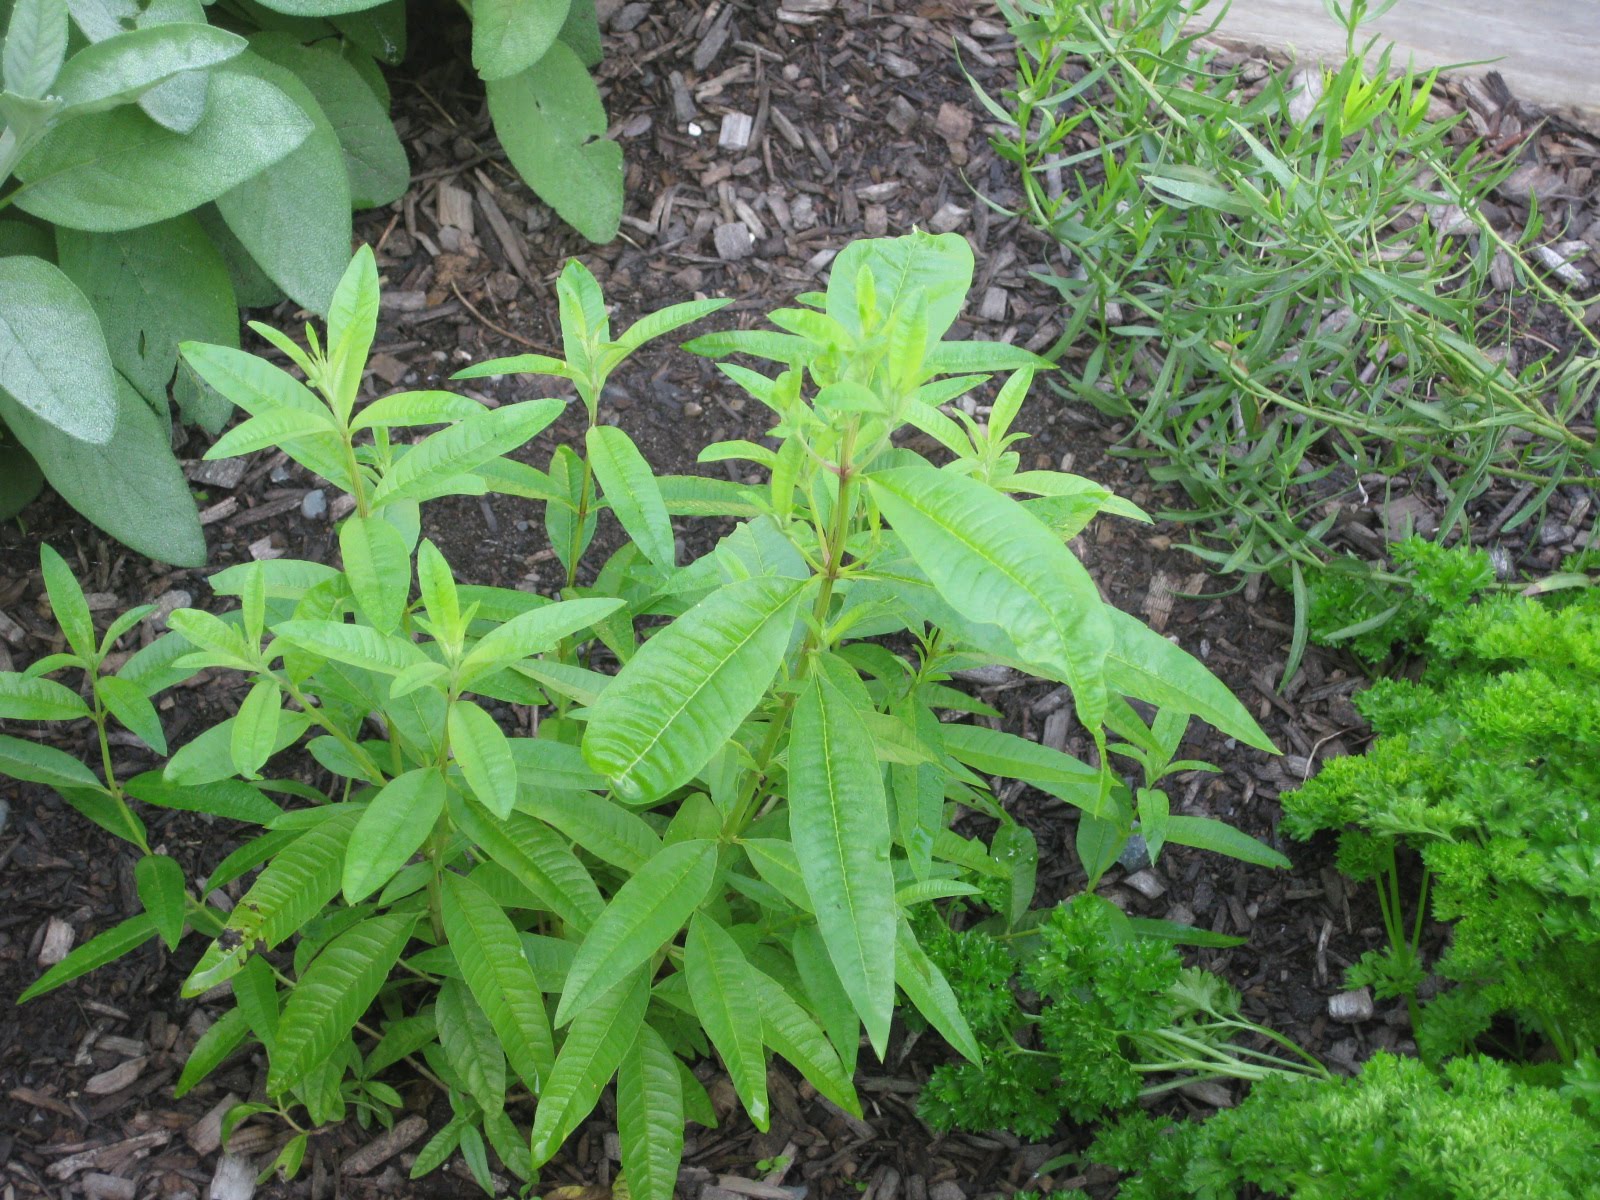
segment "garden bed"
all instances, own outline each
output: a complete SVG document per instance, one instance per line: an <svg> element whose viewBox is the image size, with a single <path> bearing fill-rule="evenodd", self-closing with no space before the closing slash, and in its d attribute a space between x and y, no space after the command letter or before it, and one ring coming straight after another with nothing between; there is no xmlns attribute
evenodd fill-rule
<svg viewBox="0 0 1600 1200"><path fill-rule="evenodd" d="M715 326L748 325L824 279L832 254L853 238L930 229L968 234L979 259L973 301L954 335L1046 348L1060 331L1056 295L1029 274L1056 251L1024 223L985 208L967 182L1006 206L1019 198L1010 170L986 146L983 114L948 49L993 92L1012 69L1005 28L989 13L960 6L795 2L775 18L769 9L613 6L606 66L608 107L629 168L623 238L595 250L537 209L496 159L462 64L449 60L395 87L415 183L397 211L367 214L359 234L376 247L387 300L376 347L374 390L437 387L464 364L557 342L552 278L567 255L580 255L626 320L696 293L734 298ZM1114 867L1101 890L1131 911L1249 938L1239 949L1195 952L1243 992L1246 1012L1337 1068L1407 1043L1405 1007L1396 1002L1339 1022L1327 1013L1344 967L1382 939L1371 897L1347 891L1332 866L1331 844L1294 845L1277 836L1277 793L1305 779L1322 758L1361 749L1365 729L1349 698L1364 682L1354 662L1313 648L1280 692L1292 632L1290 603L1261 579L1239 592L1203 573L1175 527L1146 528L1105 516L1076 547L1105 596L1200 656L1250 708L1285 755L1274 760L1192 723L1184 755L1217 763L1223 773L1179 780L1173 811L1219 817L1289 853L1295 869L1279 873L1176 847L1134 878ZM0 1012L0 1157L16 1195L203 1195L223 1166L214 1132L220 1104L257 1086L258 1067L241 1058L178 1103L170 1087L207 1005L178 999L182 969L154 945L36 1004ZM804 1185L809 1196L936 1197L1010 1194L1044 1161L1083 1143L1070 1127L1052 1144L1026 1147L1002 1136L934 1135L915 1118L916 1088L948 1051L897 1026L887 1063L862 1066L866 1121L846 1116L775 1067L770 1133L749 1127L726 1084L711 1086L725 1125L691 1132L679 1194L717 1200ZM136 910L132 856L40 789L5 784L10 809L0 841L0 992L12 997L34 977L43 941L69 931L78 942ZM125 551L51 499L0 533L0 653L19 667L54 649L36 565L41 541L58 548L105 606L210 604L204 570L162 570ZM630 431L658 472L691 472L704 444L764 434L762 415L704 362L664 345L639 353L617 374L600 414ZM214 568L265 556L329 561L334 552L332 493L280 455L261 453L235 478L194 462ZM472 582L553 591L557 568L527 505L499 497L444 500L428 508L424 532ZM1150 484L1139 465L1107 454L1120 433L1091 411L1050 405L1041 386L1025 411L1024 465L1073 470L1152 510L1179 502ZM352 1125L317 1136L296 1195L455 1195L472 1183L451 1173L405 1183L403 1147L386 1160L370 1148L376 1135ZM1090 745L1048 683L995 675L966 685L1005 713L1005 728L1082 756ZM1539 132L1525 186L1595 224L1594 144L1553 126ZM1008 800L1040 843L1040 905L1082 889L1069 808L1026 790ZM1585 541L1595 518L1589 496L1558 494L1546 518L1507 539L1518 566L1543 570ZM603 1197L615 1172L603 1110L546 1171L539 1193ZM244 685L202 675L163 711L174 745L237 707ZM187 867L209 867L226 851L202 819L161 812L150 833ZM1495 137L1526 133L1535 119L1508 98L1472 94L1474 121ZM535 462L583 428L573 413L518 455ZM435 1096L416 1091L410 1153L442 1118ZM1238 1098L1213 1083L1165 1102L1200 1111ZM538 395L521 379L466 384L495 402ZM260 1158L277 1129L236 1138L233 1152ZM684 527L692 555L719 533L703 522ZM1402 499L1420 517L1431 503L1421 492ZM1359 526L1382 538L1375 513Z"/></svg>

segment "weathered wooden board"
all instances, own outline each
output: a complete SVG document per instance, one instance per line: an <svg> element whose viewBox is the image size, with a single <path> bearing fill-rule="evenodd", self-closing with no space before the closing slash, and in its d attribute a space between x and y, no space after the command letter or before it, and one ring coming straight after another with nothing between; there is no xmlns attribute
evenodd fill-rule
<svg viewBox="0 0 1600 1200"><path fill-rule="evenodd" d="M1400 0L1391 11L1362 28L1396 43L1398 62L1408 54L1419 68L1476 62L1501 73L1517 97L1549 107L1573 107L1600 114L1600 3L1595 0ZM1218 32L1227 39L1293 50L1303 57L1325 58L1343 56L1345 31L1327 15L1320 0L1233 0Z"/></svg>

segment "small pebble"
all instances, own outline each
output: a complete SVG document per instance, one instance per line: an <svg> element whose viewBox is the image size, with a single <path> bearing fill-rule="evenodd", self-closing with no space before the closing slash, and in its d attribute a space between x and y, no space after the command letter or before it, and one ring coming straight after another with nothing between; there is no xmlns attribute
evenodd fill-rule
<svg viewBox="0 0 1600 1200"><path fill-rule="evenodd" d="M1141 834L1133 833L1117 859L1117 864L1130 871L1140 871L1150 865L1146 840Z"/></svg>
<svg viewBox="0 0 1600 1200"><path fill-rule="evenodd" d="M303 517L309 520L320 520L325 516L328 510L328 504L324 490L319 488L308 491L304 496L300 507Z"/></svg>
<svg viewBox="0 0 1600 1200"><path fill-rule="evenodd" d="M72 925L58 917L51 917L48 921L37 959L38 966L47 967L53 966L62 961L70 951L75 940L75 936Z"/></svg>
<svg viewBox="0 0 1600 1200"><path fill-rule="evenodd" d="M269 474L269 479L272 483L276 483L280 484L286 482L290 476L290 468L285 464L281 464L272 468Z"/></svg>
<svg viewBox="0 0 1600 1200"><path fill-rule="evenodd" d="M1357 1023L1370 1020L1374 1014L1374 1005L1370 989L1365 987L1356 990L1340 993L1330 997L1328 1001L1328 1013L1331 1019L1347 1023Z"/></svg>
<svg viewBox="0 0 1600 1200"><path fill-rule="evenodd" d="M1154 900L1163 895L1168 888L1154 872L1145 868L1129 875L1122 881L1126 886L1138 892L1148 899Z"/></svg>

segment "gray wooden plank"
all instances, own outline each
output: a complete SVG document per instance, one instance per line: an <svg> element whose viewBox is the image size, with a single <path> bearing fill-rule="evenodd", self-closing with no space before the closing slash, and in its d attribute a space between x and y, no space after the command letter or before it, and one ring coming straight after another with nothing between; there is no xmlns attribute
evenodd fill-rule
<svg viewBox="0 0 1600 1200"><path fill-rule="evenodd" d="M1403 64L1408 54L1418 68L1481 62L1502 74L1516 96L1546 106L1569 106L1600 114L1600 4L1593 0L1400 0L1390 12L1362 27L1397 44L1396 61ZM1327 15L1320 0L1233 0L1218 32L1224 38L1295 51L1300 56L1323 59L1342 56L1345 50L1344 30Z"/></svg>

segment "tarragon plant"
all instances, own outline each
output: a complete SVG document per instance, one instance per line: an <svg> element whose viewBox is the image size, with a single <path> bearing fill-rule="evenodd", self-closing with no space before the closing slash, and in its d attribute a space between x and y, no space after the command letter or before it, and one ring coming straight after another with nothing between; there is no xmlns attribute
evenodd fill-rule
<svg viewBox="0 0 1600 1200"><path fill-rule="evenodd" d="M447 1091L453 1116L418 1156L417 1174L460 1152L477 1179L492 1185L487 1149L525 1180L553 1156L614 1079L623 1171L633 1197L671 1196L687 1120L715 1120L689 1063L715 1049L753 1123L768 1126L767 1053L777 1052L836 1104L860 1112L851 1077L862 1039L882 1057L898 994L970 1059L981 1055L950 986L912 931L917 907L1001 880L1019 916L1033 897L1033 842L993 797L991 776L1026 779L1075 807L1109 845L1143 825L1146 838L1273 854L1214 820L1177 816L1115 787L1104 751L1092 764L990 728L940 720L975 704L947 682L959 667L1001 661L1067 685L1096 744L1130 695L1182 720L1196 714L1251 746L1270 747L1248 714L1194 658L1106 604L1064 541L1100 511L1137 512L1083 478L1020 468L1009 429L1039 360L1014 346L943 341L963 303L974 265L965 240L923 235L854 244L839 254L827 293L771 315L783 332L716 333L690 344L700 354L747 353L779 364L775 375L721 365L774 414L770 443L720 443L703 457L753 461L764 485L655 475L624 430L596 422L606 377L639 344L717 309L716 300L668 308L615 335L594 278L570 263L558 283L564 356L499 360L462 374L522 372L567 380L591 418L582 446L558 446L543 470L502 456L551 422L563 402L540 398L492 409L444 392L403 393L355 405L378 303L371 256L361 252L333 301L325 344L273 337L311 386L260 359L218 346L185 346L195 371L251 415L211 451L226 456L275 444L355 499L339 537L343 568L285 559L230 568L212 579L236 610L172 614L172 631L106 675L103 652L133 623L125 616L98 641L66 572L46 554L48 585L74 651L0 683L0 715L118 721L161 750L149 696L202 668L236 673L249 686L235 715L179 748L162 769L124 781L29 741L0 740L0 770L49 785L102 825L148 851L132 802L198 809L264 827L192 887L172 860L148 853L138 871L147 911L89 941L27 992L33 997L152 937L197 929L210 943L183 987L193 997L229 983L235 1003L196 1045L179 1085L187 1090L248 1038L267 1051L266 1103L302 1130L345 1114L386 1119L396 1094L381 1075L405 1058ZM556 597L465 584L421 530L418 505L438 495L488 490L539 500L565 577ZM1011 370L985 424L946 417L938 406L980 385L993 370ZM681 563L674 517L734 518L735 528L701 556ZM932 433L951 453L944 467L893 444L907 424ZM583 558L605 511L627 536L592 573ZM1001 823L990 845L950 830L956 804ZM285 779L268 764L296 744L317 764L307 779ZM74 666L92 676L93 704L43 676ZM305 1152L301 1131L279 1160L292 1170ZM445 425L413 445L399 431Z"/></svg>

